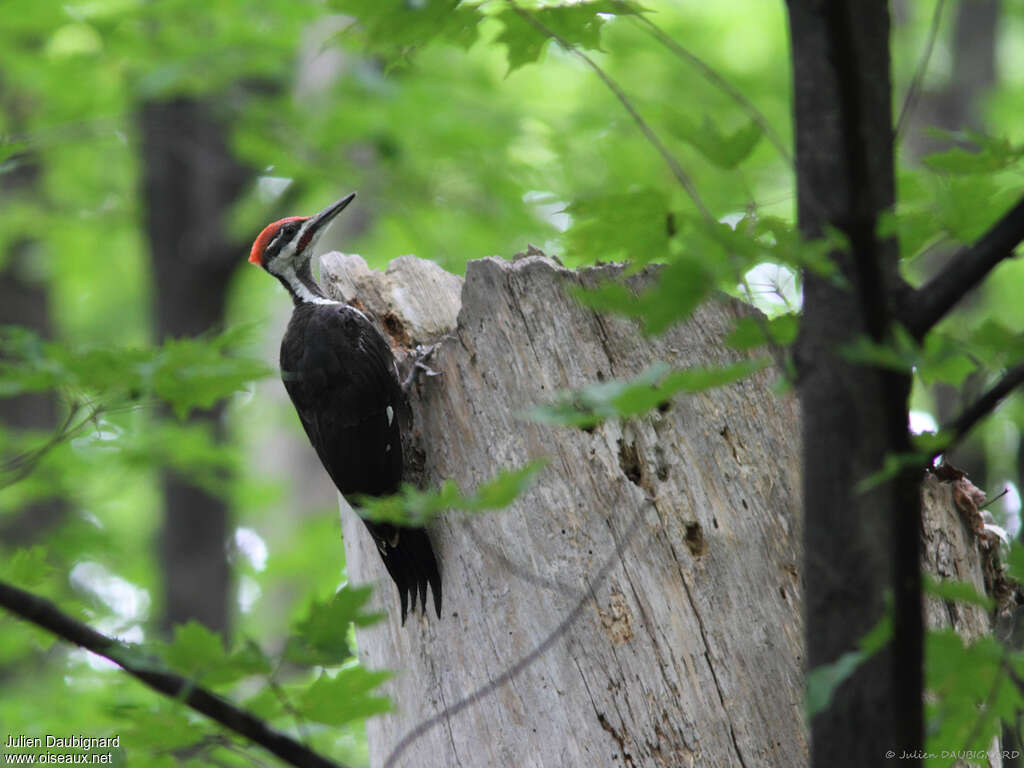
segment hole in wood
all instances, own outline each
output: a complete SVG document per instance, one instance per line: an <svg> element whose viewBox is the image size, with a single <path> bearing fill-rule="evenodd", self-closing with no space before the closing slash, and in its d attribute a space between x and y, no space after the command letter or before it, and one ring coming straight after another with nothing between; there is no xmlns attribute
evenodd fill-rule
<svg viewBox="0 0 1024 768"><path fill-rule="evenodd" d="M706 541L703 535L702 527L696 522L685 524L685 541L689 549L694 556L701 556L706 553L707 549Z"/></svg>
<svg viewBox="0 0 1024 768"><path fill-rule="evenodd" d="M620 467L625 475L634 485L641 486L643 477L642 466L638 450L635 441L627 443L622 439L618 439Z"/></svg>

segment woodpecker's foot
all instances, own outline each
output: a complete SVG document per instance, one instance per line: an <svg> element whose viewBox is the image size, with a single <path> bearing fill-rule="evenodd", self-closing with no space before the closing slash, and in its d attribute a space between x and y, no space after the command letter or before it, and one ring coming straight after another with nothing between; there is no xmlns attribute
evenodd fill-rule
<svg viewBox="0 0 1024 768"><path fill-rule="evenodd" d="M418 345L411 355L412 361L407 375L401 386L404 393L408 394L415 380L417 371L423 371L425 376L432 377L442 375L425 364L426 362L433 354L440 345L440 343L436 343L431 345Z"/></svg>

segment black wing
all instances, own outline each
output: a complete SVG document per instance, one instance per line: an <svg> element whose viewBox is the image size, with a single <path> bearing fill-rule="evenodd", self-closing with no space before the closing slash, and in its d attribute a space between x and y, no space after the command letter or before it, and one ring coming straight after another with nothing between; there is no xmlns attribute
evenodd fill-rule
<svg viewBox="0 0 1024 768"><path fill-rule="evenodd" d="M398 415L404 396L398 381L394 360L386 340L361 313L343 304L319 304L297 306L282 344L280 360L282 379L311 442L339 491L345 496L356 494L375 496L391 494L399 490L403 471L401 434ZM434 554L426 531L364 521L400 594L403 623L411 597L411 608L415 611L417 594L425 610L427 584L432 588L436 613L440 616L441 582Z"/></svg>

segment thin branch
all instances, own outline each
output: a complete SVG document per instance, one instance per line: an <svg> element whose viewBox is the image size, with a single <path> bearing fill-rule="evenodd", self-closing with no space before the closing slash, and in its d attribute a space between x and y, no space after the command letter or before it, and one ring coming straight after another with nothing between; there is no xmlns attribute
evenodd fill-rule
<svg viewBox="0 0 1024 768"><path fill-rule="evenodd" d="M676 159L661 141L651 127L635 108L620 86L590 57L556 32L537 19L531 14L523 10L513 1L509 0L509 4L517 15L543 34L557 42L563 49L582 60L601 80L619 101L636 123L647 140L661 156L673 175L684 189L704 218L709 221L715 221L699 194L692 180Z"/></svg>
<svg viewBox="0 0 1024 768"><path fill-rule="evenodd" d="M1010 488L1006 487L1004 490L994 497L990 499L984 504L978 507L979 511L984 509L990 506L1000 499L1008 494Z"/></svg>
<svg viewBox="0 0 1024 768"><path fill-rule="evenodd" d="M155 665L131 660L133 654L129 647L96 631L61 611L50 601L0 581L0 606L64 640L112 661L126 672L157 692L180 701L187 706L264 748L286 763L301 768L346 768L306 748L290 737L272 729L263 721L180 675L159 669Z"/></svg>
<svg viewBox="0 0 1024 768"><path fill-rule="evenodd" d="M75 435L96 418L104 409L103 405L97 404L92 406L82 419L74 423L74 416L79 412L77 407L71 408L66 419L42 445L29 451L24 452L4 461L0 466L0 490L6 488L19 482L32 473L38 464L53 448Z"/></svg>
<svg viewBox="0 0 1024 768"><path fill-rule="evenodd" d="M920 339L972 289L978 285L1000 262L1013 256L1014 249L1024 238L1024 195L1020 200L987 232L975 243L957 252L943 270L907 298L902 314L903 324L915 339Z"/></svg>
<svg viewBox="0 0 1024 768"><path fill-rule="evenodd" d="M1024 382L1024 361L1012 368L990 389L979 398L970 406L946 428L941 431L951 433L950 443L944 447L944 451L962 439L970 430L993 411L1003 399Z"/></svg>
<svg viewBox="0 0 1024 768"><path fill-rule="evenodd" d="M914 108L919 97L922 85L939 31L945 0L938 0L932 16L931 23L925 48L905 97L897 123L894 140L898 143L910 114Z"/></svg>
<svg viewBox="0 0 1024 768"><path fill-rule="evenodd" d="M644 27L663 45L676 55L691 64L706 80L729 96L748 116L757 125L787 163L792 166L793 158L779 135L756 106L707 63L674 40L645 16L639 15L633 17L639 25Z"/></svg>

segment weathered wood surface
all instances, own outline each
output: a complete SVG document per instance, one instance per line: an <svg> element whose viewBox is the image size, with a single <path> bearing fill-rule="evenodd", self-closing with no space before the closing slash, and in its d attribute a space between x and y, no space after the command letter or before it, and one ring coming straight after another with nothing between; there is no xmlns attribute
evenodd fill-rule
<svg viewBox="0 0 1024 768"><path fill-rule="evenodd" d="M687 323L657 339L645 339L631 322L586 312L562 291L565 283L592 283L614 267L571 272L540 256L514 262L486 259L469 263L455 335L440 346L431 364L442 376L423 381L414 402L416 441L423 452L428 483L450 476L469 489L503 469L543 456L552 460L536 487L507 511L472 518L453 513L431 527L444 572L443 620L414 618L400 628L395 599L369 538L350 514L344 523L349 578L384 584L374 599L390 620L358 633L361 660L369 667L402 670L387 688L400 711L368 723L372 765L383 765L401 743L394 765L411 766L800 765L807 757L801 714L801 625L798 611L799 469L797 414L793 398L773 395L770 370L732 386L674 400L671 407L626 425L608 423L590 432L534 425L518 415L560 389L636 375L657 359L678 366L721 364L738 359L720 343L735 318L748 311L732 300L708 304ZM329 256L324 263L325 281L374 311L400 314L406 303L460 307L458 294L439 291L439 282L403 285L403 298L374 286L352 257ZM414 342L430 342L410 323L406 330Z"/></svg>
<svg viewBox="0 0 1024 768"><path fill-rule="evenodd" d="M324 283L335 295L372 311L401 344L442 342L430 364L442 376L422 379L413 395L414 426L409 445L416 481L432 485L449 476L470 489L501 470L544 456L551 461L534 488L508 510L472 518L453 512L430 526L445 582L443 619L414 617L400 627L395 594L370 539L352 513L342 513L348 573L353 583L377 582L373 607L387 612L389 620L356 633L363 664L399 671L386 688L398 711L368 722L371 765L433 767L542 766L795 766L807 764L808 747L803 718L799 415L794 397L776 394L771 369L728 387L676 398L670 408L624 424L607 423L589 432L533 424L519 414L562 389L638 374L657 359L678 367L720 365L740 358L720 341L747 307L725 298L704 304L689 321L658 338L644 338L632 322L583 310L563 291L566 284L592 284L617 267L568 271L545 257L469 262L465 283L425 261L403 256L385 274L369 270L359 257L328 253L323 264ZM939 575L980 579L980 565L969 557L972 542L941 487L925 485L926 522L943 530L926 541L926 561ZM968 632L983 631L986 617L971 613ZM958 619L939 603L929 609Z"/></svg>

